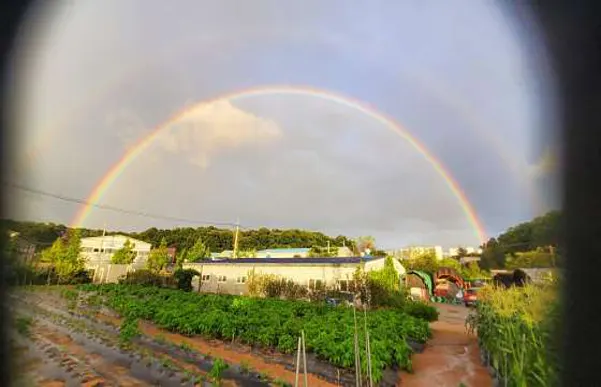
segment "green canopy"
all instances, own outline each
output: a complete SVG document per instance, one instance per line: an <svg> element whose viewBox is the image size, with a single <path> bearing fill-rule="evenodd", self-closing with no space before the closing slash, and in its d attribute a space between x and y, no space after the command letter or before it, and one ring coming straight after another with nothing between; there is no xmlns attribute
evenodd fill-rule
<svg viewBox="0 0 601 387"><path fill-rule="evenodd" d="M422 280L426 286L427 289L429 294L432 295L433 293L433 285L431 276L426 272L422 271L414 270L410 270L412 271L407 272L407 275L414 274L422 279Z"/></svg>

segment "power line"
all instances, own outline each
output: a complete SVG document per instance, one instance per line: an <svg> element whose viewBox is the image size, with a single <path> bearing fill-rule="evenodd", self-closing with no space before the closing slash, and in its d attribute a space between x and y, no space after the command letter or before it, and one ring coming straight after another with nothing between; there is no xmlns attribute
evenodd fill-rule
<svg viewBox="0 0 601 387"><path fill-rule="evenodd" d="M68 202L76 203L84 205L88 205L97 208L137 216L151 218L166 220L191 224L202 225L225 226L229 226L233 227L238 226L242 228L239 224L231 222L219 222L196 220L149 213L135 210L130 210L118 207L89 202L83 199L70 197L53 193L11 182L3 182L4 185L27 192Z"/></svg>

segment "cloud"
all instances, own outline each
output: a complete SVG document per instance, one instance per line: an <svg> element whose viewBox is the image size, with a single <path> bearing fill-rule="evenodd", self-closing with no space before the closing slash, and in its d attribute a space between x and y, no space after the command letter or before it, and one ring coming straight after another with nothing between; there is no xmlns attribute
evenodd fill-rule
<svg viewBox="0 0 601 387"><path fill-rule="evenodd" d="M243 110L235 106L228 100L221 100L208 104L204 104L193 107L168 125L157 140L158 145L164 150L170 153L185 155L191 163L204 169L208 167L213 156L227 149L236 149L246 145L255 145L269 143L280 137L282 133L280 127L273 121L258 116Z"/></svg>

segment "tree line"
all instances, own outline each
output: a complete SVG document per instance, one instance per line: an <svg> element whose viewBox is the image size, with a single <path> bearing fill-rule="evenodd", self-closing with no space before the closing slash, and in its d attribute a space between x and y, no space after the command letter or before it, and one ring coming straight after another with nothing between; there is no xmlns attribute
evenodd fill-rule
<svg viewBox="0 0 601 387"><path fill-rule="evenodd" d="M561 250L560 236L561 232L561 213L557 211L551 211L530 221L519 224L510 228L496 238L490 238L482 247L483 251L481 256L480 265L486 269L514 268L525 267L554 267L560 264Z"/></svg>
<svg viewBox="0 0 601 387"><path fill-rule="evenodd" d="M254 251L272 248L303 248L308 247L323 248L329 245L333 248L347 246L354 252L357 248L356 243L353 239L340 235L332 238L320 232L295 229L274 229L260 228L252 230L240 230L238 241L238 250L248 252L249 256ZM190 227L167 229L158 229L153 227L141 232L106 231L106 235L122 234L151 244L153 248L158 248L162 242L171 247L176 247L178 251L194 249L199 239L210 252L220 252L226 250L233 250L234 240L234 230L210 226L196 228ZM49 247L59 238L74 230L62 224L10 220L2 219L1 229L18 232L21 238L37 246L39 251ZM85 229L78 229L78 235L83 238L103 235L103 230Z"/></svg>

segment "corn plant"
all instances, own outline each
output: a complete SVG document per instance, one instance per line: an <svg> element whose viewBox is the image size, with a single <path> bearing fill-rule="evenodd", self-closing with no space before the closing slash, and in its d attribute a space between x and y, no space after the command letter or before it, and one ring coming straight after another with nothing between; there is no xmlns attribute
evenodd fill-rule
<svg viewBox="0 0 601 387"><path fill-rule="evenodd" d="M558 351L557 342L553 340L558 332L558 301L555 286L545 286L529 285L522 288L505 289L490 287L483 288L479 295L480 300L475 313L471 315L466 323L469 330L476 330L482 348L488 353L491 364L508 386L551 386L557 384L558 362L553 353Z"/></svg>

